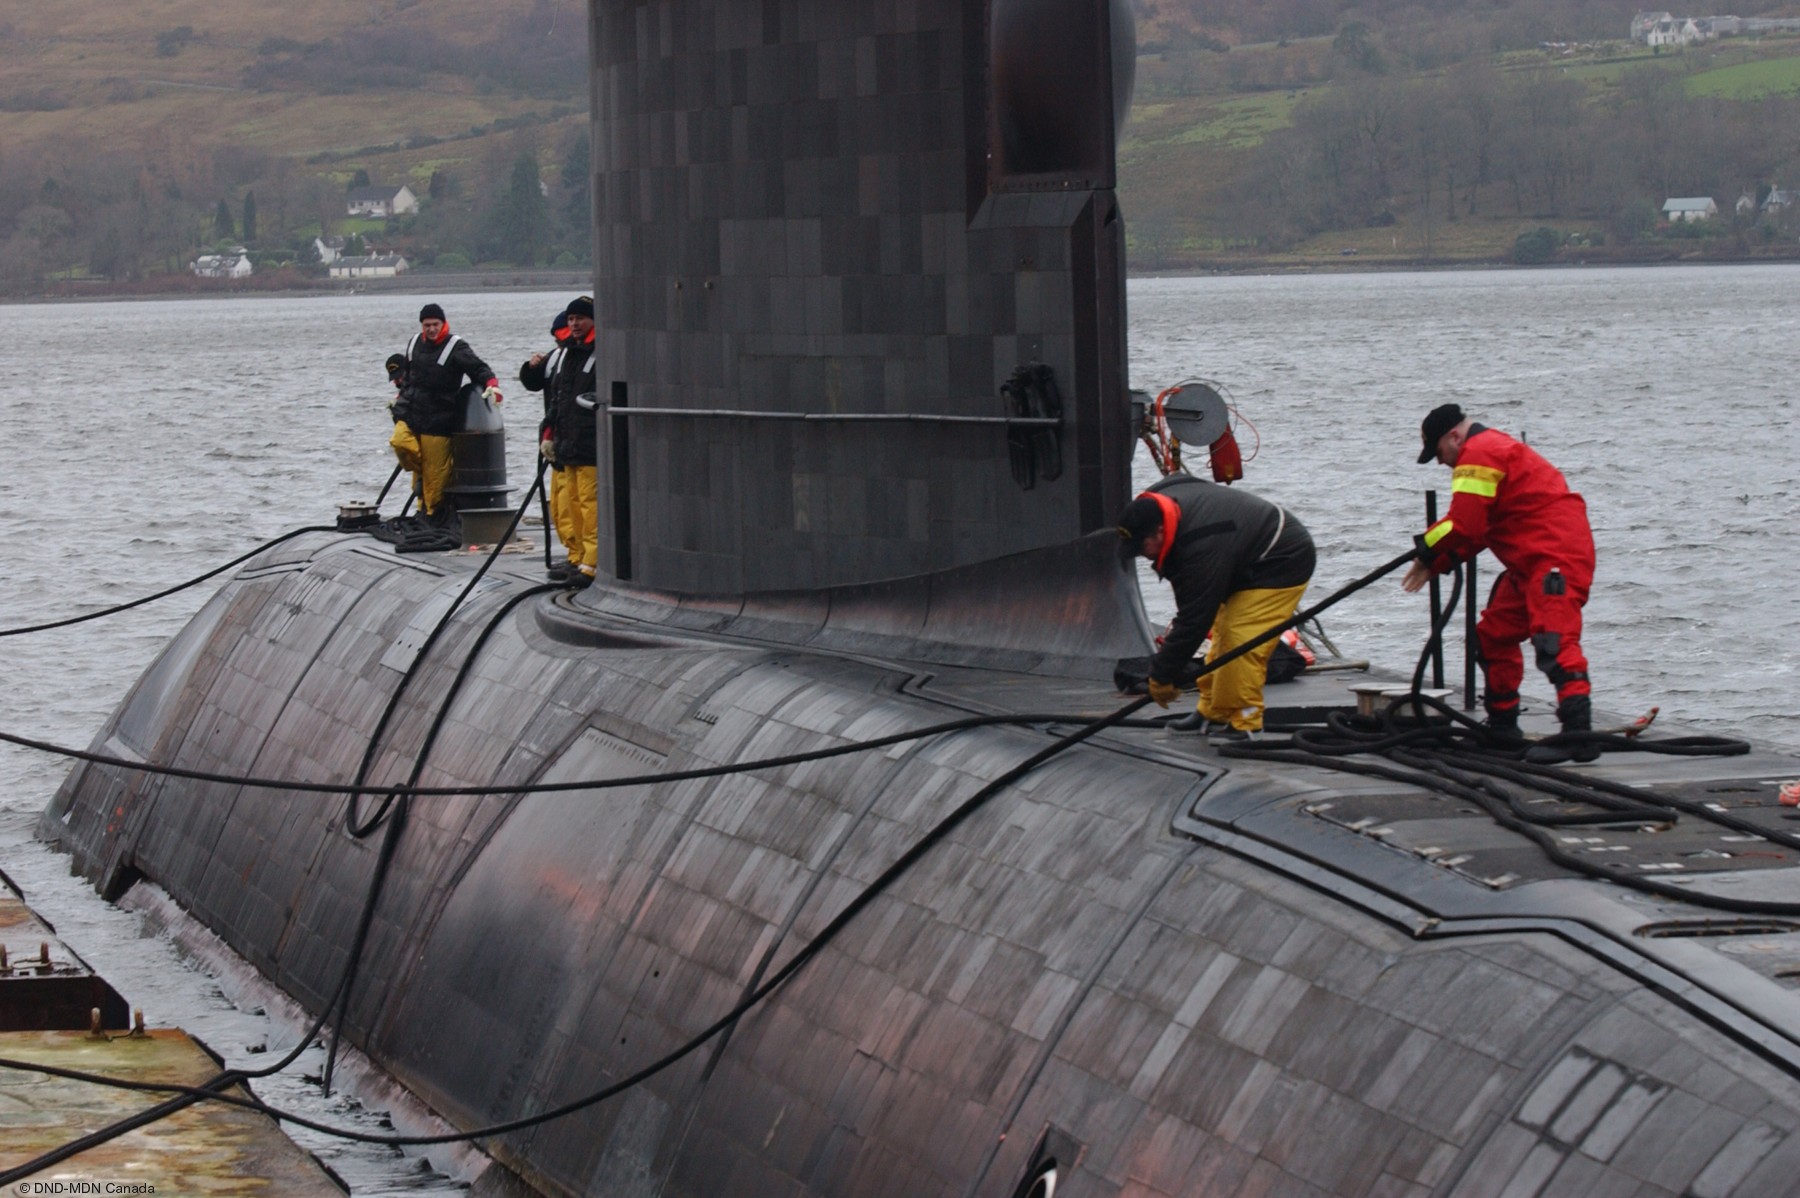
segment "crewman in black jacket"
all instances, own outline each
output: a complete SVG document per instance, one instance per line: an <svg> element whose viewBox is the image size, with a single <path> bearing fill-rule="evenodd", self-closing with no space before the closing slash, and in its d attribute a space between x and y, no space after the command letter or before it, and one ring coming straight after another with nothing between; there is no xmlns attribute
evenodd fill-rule
<svg viewBox="0 0 1800 1198"><path fill-rule="evenodd" d="M1281 507L1242 490L1178 474L1162 479L1126 506L1118 520L1120 535L1173 587L1178 611L1150 668L1148 691L1165 708L1178 693L1177 678L1211 629L1210 661L1287 620L1296 610L1316 565L1313 541L1304 526ZM1215 740L1246 740L1263 727L1263 682L1276 639L1199 678L1197 713L1171 726L1179 730L1204 732Z"/></svg>
<svg viewBox="0 0 1800 1198"><path fill-rule="evenodd" d="M405 352L405 375L395 407L397 420L390 444L402 464L417 462L416 482L424 515L438 514L451 471L451 443L460 419L459 396L464 378L483 387L484 396L495 405L503 401L493 372L461 337L451 333L442 307L428 302L420 311L421 332L410 341Z"/></svg>
<svg viewBox="0 0 1800 1198"><path fill-rule="evenodd" d="M548 503L552 525L566 553L566 561L549 568L548 575L551 582L570 583L579 569L581 551L579 530L570 494L572 477L556 459L552 387L548 386L555 376L571 336L566 309L555 315L550 331L556 346L548 353L534 353L522 364L519 375L521 383L528 391L543 393L544 417L539 427L539 455L543 464L550 467Z"/></svg>
<svg viewBox="0 0 1800 1198"><path fill-rule="evenodd" d="M587 586L595 577L597 562L597 421L596 346L593 300L586 295L575 298L565 309L570 334L557 368L547 384L554 459L565 475L565 495L577 544L571 546L571 555L578 569L568 582L577 587Z"/></svg>

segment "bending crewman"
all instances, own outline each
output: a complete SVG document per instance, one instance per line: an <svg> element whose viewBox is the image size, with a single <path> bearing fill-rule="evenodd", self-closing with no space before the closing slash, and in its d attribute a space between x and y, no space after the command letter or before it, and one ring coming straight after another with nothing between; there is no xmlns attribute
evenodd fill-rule
<svg viewBox="0 0 1800 1198"><path fill-rule="evenodd" d="M442 307L430 302L420 310L420 333L409 342L405 354L405 375L396 404L397 420L390 444L403 465L414 461L422 511L428 516L438 514L451 470L451 442L460 417L458 398L464 377L483 387L485 396L495 404L502 400L494 374L463 338L451 333Z"/></svg>
<svg viewBox="0 0 1800 1198"><path fill-rule="evenodd" d="M1523 670L1522 642L1531 639L1537 664L1556 688L1558 718L1564 733L1591 730L1589 666L1581 648L1582 612L1593 579L1595 548L1584 501L1546 459L1518 440L1473 421L1454 403L1435 407L1422 422L1420 464L1435 460L1453 468L1449 513L1417 538L1418 558L1401 583L1407 592L1417 592L1433 577L1489 548L1504 568L1476 625L1479 653L1486 677L1485 707L1489 726L1503 733L1517 735ZM1579 744L1566 753L1545 745L1532 750L1538 760L1593 760L1598 751Z"/></svg>
<svg viewBox="0 0 1800 1198"><path fill-rule="evenodd" d="M556 459L552 389L548 384L554 379L571 335L566 311L559 311L550 328L556 346L548 354L535 353L520 367L520 383L529 391L544 393L544 417L539 427L539 452L541 460L551 468L548 497L552 525L566 553L566 560L547 571L552 582L569 583L579 570L581 553L580 534L571 497L571 476Z"/></svg>
<svg viewBox="0 0 1800 1198"><path fill-rule="evenodd" d="M1242 490L1178 474L1162 479L1125 507L1118 520L1120 534L1173 587L1178 612L1150 666L1148 693L1165 707L1177 694L1177 678L1211 629L1209 662L1289 619L1297 609L1315 566L1315 547L1305 527L1282 507ZM1267 663L1276 646L1272 640L1199 679L1197 713L1173 726L1184 731L1201 731L1221 740L1245 740L1262 728Z"/></svg>

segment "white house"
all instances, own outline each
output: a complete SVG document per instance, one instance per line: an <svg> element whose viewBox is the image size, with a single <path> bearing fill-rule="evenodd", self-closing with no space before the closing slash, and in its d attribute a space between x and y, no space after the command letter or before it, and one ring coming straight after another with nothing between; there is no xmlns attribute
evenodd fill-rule
<svg viewBox="0 0 1800 1198"><path fill-rule="evenodd" d="M409 264L403 256L396 255L360 256L340 256L329 264L329 277L335 279L383 277L393 277L409 269Z"/></svg>
<svg viewBox="0 0 1800 1198"><path fill-rule="evenodd" d="M353 216L389 217L418 211L418 200L408 187L402 185L397 187L375 187L353 188L347 193L346 204L347 214Z"/></svg>
<svg viewBox="0 0 1800 1198"><path fill-rule="evenodd" d="M347 239L341 235L333 237L314 237L314 247L320 263L329 265L342 256Z"/></svg>
<svg viewBox="0 0 1800 1198"><path fill-rule="evenodd" d="M217 254L199 255L190 265L190 269L197 277L235 279L251 276L253 268L244 246L236 246L225 252Z"/></svg>
<svg viewBox="0 0 1800 1198"><path fill-rule="evenodd" d="M1662 208L1663 217L1672 222L1678 221L1687 222L1710 219L1718 216L1718 208L1715 201L1710 197L1668 198Z"/></svg>
<svg viewBox="0 0 1800 1198"><path fill-rule="evenodd" d="M1649 32L1662 22L1672 20L1672 14L1665 12L1650 12L1646 11L1637 13L1632 20L1630 28L1630 37L1633 41L1646 42Z"/></svg>
<svg viewBox="0 0 1800 1198"><path fill-rule="evenodd" d="M1705 40L1705 35L1693 18L1668 18L1659 21L1646 33L1645 42L1652 47L1665 46L1684 46Z"/></svg>

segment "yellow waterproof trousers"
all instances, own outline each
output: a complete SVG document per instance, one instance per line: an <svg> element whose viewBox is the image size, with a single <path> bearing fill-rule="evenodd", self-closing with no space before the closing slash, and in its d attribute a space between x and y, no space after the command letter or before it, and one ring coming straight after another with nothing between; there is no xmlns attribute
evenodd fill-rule
<svg viewBox="0 0 1800 1198"><path fill-rule="evenodd" d="M567 555L568 563L579 566L581 553L580 532L575 510L574 495L576 485L571 468L552 467L550 471L549 492L549 506L552 525Z"/></svg>
<svg viewBox="0 0 1800 1198"><path fill-rule="evenodd" d="M583 572L591 576L595 574L597 566L597 467L590 465L565 467L561 473L570 476L568 503L571 513L571 526L576 538L568 544L571 558Z"/></svg>
<svg viewBox="0 0 1800 1198"><path fill-rule="evenodd" d="M452 460L451 452L452 438L445 436L420 435L415 433L405 421L398 421L389 442L401 465L414 475L414 491L420 498L421 510L426 514L434 514L438 509L451 474Z"/></svg>
<svg viewBox="0 0 1800 1198"><path fill-rule="evenodd" d="M1204 718L1246 731L1260 731L1263 724L1263 694L1268 662L1279 638L1275 638L1198 680L1198 711ZM1230 594L1215 619L1208 663L1288 619L1298 608L1306 584L1286 588L1248 589Z"/></svg>

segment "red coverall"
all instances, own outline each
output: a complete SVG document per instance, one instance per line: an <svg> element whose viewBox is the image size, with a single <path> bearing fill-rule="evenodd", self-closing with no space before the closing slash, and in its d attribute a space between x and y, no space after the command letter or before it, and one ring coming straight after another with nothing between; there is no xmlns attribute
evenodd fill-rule
<svg viewBox="0 0 1800 1198"><path fill-rule="evenodd" d="M1588 664L1580 648L1581 612L1592 582L1596 553L1583 499L1569 489L1561 473L1534 450L1501 432L1475 424L1453 466L1451 504L1447 515L1418 538L1421 560L1437 575L1489 548L1504 567L1477 625L1479 650L1487 680L1486 709L1497 715L1516 713L1523 674L1522 641L1532 639L1537 664L1555 686L1560 710L1569 699L1590 695Z"/></svg>

